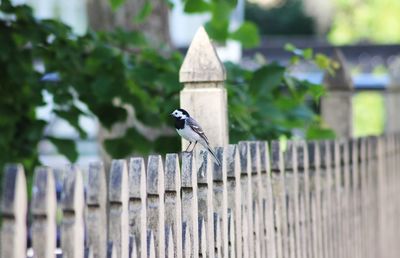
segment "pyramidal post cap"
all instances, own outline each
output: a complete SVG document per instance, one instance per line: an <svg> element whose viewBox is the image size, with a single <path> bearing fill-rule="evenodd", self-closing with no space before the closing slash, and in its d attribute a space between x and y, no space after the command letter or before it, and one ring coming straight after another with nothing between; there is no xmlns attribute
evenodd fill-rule
<svg viewBox="0 0 400 258"><path fill-rule="evenodd" d="M180 70L180 83L191 82L220 82L226 80L226 74L225 69L219 58L215 49L204 27L200 27L197 31L195 35L189 48Z"/></svg>
<svg viewBox="0 0 400 258"><path fill-rule="evenodd" d="M355 89L353 84L352 79L350 72L348 68L347 62L345 57L341 50L335 48L334 53L332 59L333 60L339 63L339 68L335 70L335 74L333 75L332 75L327 72L325 73L324 78L324 82L326 86L329 90L343 90L347 91Z"/></svg>

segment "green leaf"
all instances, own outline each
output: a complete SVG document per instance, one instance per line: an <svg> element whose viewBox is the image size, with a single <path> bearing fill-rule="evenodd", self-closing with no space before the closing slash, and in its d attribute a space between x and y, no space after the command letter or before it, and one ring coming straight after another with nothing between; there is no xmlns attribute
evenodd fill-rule
<svg viewBox="0 0 400 258"><path fill-rule="evenodd" d="M305 49L303 51L303 55L306 60L308 60L312 59L313 55L313 50L310 48Z"/></svg>
<svg viewBox="0 0 400 258"><path fill-rule="evenodd" d="M325 55L319 53L317 54L316 54L315 58L315 62L318 66L320 68L325 70L329 68L330 66L330 61L329 57L328 57Z"/></svg>
<svg viewBox="0 0 400 258"><path fill-rule="evenodd" d="M227 40L228 36L229 21L228 20L224 20L219 22L214 22L210 21L205 24L205 26L204 26L210 38L211 38L219 42L224 42Z"/></svg>
<svg viewBox="0 0 400 258"><path fill-rule="evenodd" d="M153 6L151 2L147 1L146 2L141 9L138 14L134 17L133 22L137 24L139 24L145 21L146 18L151 14L153 10Z"/></svg>
<svg viewBox="0 0 400 258"><path fill-rule="evenodd" d="M230 34L231 38L237 40L241 42L244 48L249 48L254 47L258 45L260 41L260 38L257 27L254 23L245 21L236 31L235 31Z"/></svg>
<svg viewBox="0 0 400 258"><path fill-rule="evenodd" d="M114 11L118 9L125 1L126 0L109 0L109 2L111 6L111 7Z"/></svg>
<svg viewBox="0 0 400 258"><path fill-rule="evenodd" d="M284 48L286 51L293 52L297 49L294 45L290 43L286 43L284 46Z"/></svg>
<svg viewBox="0 0 400 258"><path fill-rule="evenodd" d="M335 134L331 129L325 128L321 128L321 127L317 125L314 125L307 129L306 135L307 139L311 139L315 140L322 139L333 139L335 138Z"/></svg>
<svg viewBox="0 0 400 258"><path fill-rule="evenodd" d="M115 124L113 123L125 121L127 117L127 113L125 109L120 107L113 106L112 104L102 104L104 105L97 106L92 108L92 112L98 117L102 125L109 129Z"/></svg>
<svg viewBox="0 0 400 258"><path fill-rule="evenodd" d="M184 4L184 12L187 13L202 13L206 12L210 10L210 5L206 1L200 0L186 0Z"/></svg>
<svg viewBox="0 0 400 258"><path fill-rule="evenodd" d="M74 162L76 161L78 157L78 153L76 149L75 143L73 140L69 139L65 139L48 136L47 139L51 141L57 149L59 153L60 153L66 157L70 162Z"/></svg>
<svg viewBox="0 0 400 258"><path fill-rule="evenodd" d="M54 110L54 113L59 117L65 120L78 131L81 138L85 138L87 137L87 133L80 127L79 120L80 115L85 115L85 113L81 111L81 110L74 106L73 106L66 110Z"/></svg>
<svg viewBox="0 0 400 258"><path fill-rule="evenodd" d="M254 72L254 76L250 82L250 91L254 94L259 96L265 94L266 94L281 84L285 72L285 68L281 66L276 63L273 63L268 65L263 66Z"/></svg>

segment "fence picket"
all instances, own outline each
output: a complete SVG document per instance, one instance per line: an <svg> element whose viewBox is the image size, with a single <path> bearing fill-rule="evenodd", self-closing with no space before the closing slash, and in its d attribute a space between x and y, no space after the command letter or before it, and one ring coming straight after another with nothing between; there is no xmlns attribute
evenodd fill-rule
<svg viewBox="0 0 400 258"><path fill-rule="evenodd" d="M274 197L272 183L272 179L270 163L271 163L270 158L270 154L267 142L265 142L260 144L265 146L260 148L262 157L261 161L264 160L265 178L266 199L264 207L265 211L266 210L264 219L266 222L266 230L267 252L267 257L277 257L276 244L276 234L275 227L274 210L275 212Z"/></svg>
<svg viewBox="0 0 400 258"><path fill-rule="evenodd" d="M212 256L214 252L214 238L213 227L214 229L213 220L214 220L213 215L214 211L213 207L213 167L214 165L208 152L206 151L201 151L200 155L199 155L197 160L198 168L196 168L197 172L197 183L198 209L199 217L204 219L204 225L206 229L207 247L208 252L208 256Z"/></svg>
<svg viewBox="0 0 400 258"><path fill-rule="evenodd" d="M129 169L128 173L129 179L129 230L130 235L135 236L134 241L134 245L139 249L138 255L142 258L147 258L147 209L146 211L147 203L147 196L146 173L144 159L136 157L129 160Z"/></svg>
<svg viewBox="0 0 400 258"><path fill-rule="evenodd" d="M26 227L27 205L27 194L25 174L22 166L17 164L10 164L5 167L3 179L3 192L1 204L1 213L2 217L0 257L7 258L5 257L26 258L26 237L27 231Z"/></svg>
<svg viewBox="0 0 400 258"><path fill-rule="evenodd" d="M184 251L185 257L198 257L199 252L198 221L198 211L197 188L197 177L195 160L192 153L184 152L182 155L182 178L181 182L182 202L182 222L184 225Z"/></svg>
<svg viewBox="0 0 400 258"><path fill-rule="evenodd" d="M151 155L148 160L147 171L147 212L146 210L147 218L147 227L153 234L154 239L153 243L156 251L155 257L165 257L165 222L164 213L165 215L164 198L165 189L164 180L164 171L161 156L157 155Z"/></svg>
<svg viewBox="0 0 400 258"><path fill-rule="evenodd" d="M86 220L88 245L91 246L91 250L94 258L106 258L107 254L107 241L108 237L107 226L107 187L105 171L102 162L95 162L89 164L87 193L86 212Z"/></svg>
<svg viewBox="0 0 400 258"><path fill-rule="evenodd" d="M78 167L73 165L68 165L65 172L62 197L61 199L63 211L62 226L61 245L63 253L63 257L70 258L82 258L84 255L84 219L83 215L84 205L84 194L82 174Z"/></svg>
<svg viewBox="0 0 400 258"><path fill-rule="evenodd" d="M47 167L40 167L35 169L34 178L32 202L32 206L31 207L33 220L31 229L32 233L32 245L35 257L51 258L55 258L56 240L56 212L57 202L56 197L54 176L52 170Z"/></svg>
<svg viewBox="0 0 400 258"><path fill-rule="evenodd" d="M127 165L125 160L113 160L111 166L108 192L109 202L109 240L113 242L113 247L115 247L117 257L122 258L129 258L129 230L128 205L129 201L128 178L128 172Z"/></svg>
<svg viewBox="0 0 400 258"><path fill-rule="evenodd" d="M227 184L227 171L226 164L227 157L226 149L219 147L215 149L217 157L221 162L221 166L214 166L213 172L213 202L214 212L220 216L221 220L221 246L222 257L228 257L228 247L229 243L228 232L228 207Z"/></svg>
<svg viewBox="0 0 400 258"><path fill-rule="evenodd" d="M165 164L165 188L166 192L165 195L165 222L166 226L170 226L171 233L173 237L174 253L177 258L182 258L182 235L181 198L181 177L179 163L179 158L177 154L167 154Z"/></svg>
<svg viewBox="0 0 400 258"><path fill-rule="evenodd" d="M227 164L227 185L228 209L232 211L232 218L235 219L231 222L234 224L235 231L235 245L236 249L235 252L239 258L242 254L242 238L241 221L242 223L241 208L242 204L241 203L241 178L240 161L239 150L237 145L228 145L227 150L227 156L226 160Z"/></svg>
<svg viewBox="0 0 400 258"><path fill-rule="evenodd" d="M252 183L250 161L250 152L248 146L248 142L239 142L238 146L239 150L240 157L241 175L241 187L242 195L241 199L242 205L242 220L243 230L242 234L243 244L243 257L254 257L252 245L254 242L253 234L252 203Z"/></svg>
<svg viewBox="0 0 400 258"><path fill-rule="evenodd" d="M207 239L207 232L205 224L205 221L203 217L200 217L199 220L199 257L207 257L207 254L209 250L208 244L207 240L210 238ZM215 251L213 250L212 250L213 252ZM212 233L214 233L213 231Z"/></svg>

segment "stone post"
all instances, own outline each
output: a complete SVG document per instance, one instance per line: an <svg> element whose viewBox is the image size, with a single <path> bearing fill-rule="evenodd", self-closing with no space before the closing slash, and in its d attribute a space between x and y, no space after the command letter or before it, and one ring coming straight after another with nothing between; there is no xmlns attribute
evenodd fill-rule
<svg viewBox="0 0 400 258"><path fill-rule="evenodd" d="M347 67L346 61L341 51L336 48L333 59L340 64L340 68L336 70L333 76L327 73L324 77L324 83L327 89L327 95L322 99L321 106L321 112L323 119L328 125L329 127L333 129L337 137L351 137L353 134L353 113L352 100L354 88L350 74Z"/></svg>
<svg viewBox="0 0 400 258"><path fill-rule="evenodd" d="M396 57L388 66L389 73L390 79L390 83L386 89L384 94L385 98L386 113L385 114L385 133L392 133L400 131L400 116L398 112L400 105L400 77L399 73L400 69L400 57Z"/></svg>
<svg viewBox="0 0 400 258"><path fill-rule="evenodd" d="M196 119L202 127L209 140L212 147L227 145L229 141L228 128L227 105L227 92L224 86L226 75L224 67L219 58L204 28L200 27L194 37L180 70L180 82L184 84L184 88L180 94L180 104L182 108L188 111L190 115ZM182 150L186 149L188 142L183 139L182 146Z"/></svg>

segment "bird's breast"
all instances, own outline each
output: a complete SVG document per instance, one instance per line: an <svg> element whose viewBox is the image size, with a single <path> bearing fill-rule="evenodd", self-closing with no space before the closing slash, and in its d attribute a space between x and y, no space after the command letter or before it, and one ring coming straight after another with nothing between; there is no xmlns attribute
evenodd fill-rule
<svg viewBox="0 0 400 258"><path fill-rule="evenodd" d="M178 134L185 139L191 142L196 141L200 141L201 139L201 137L189 127L187 126L181 129L177 129Z"/></svg>

